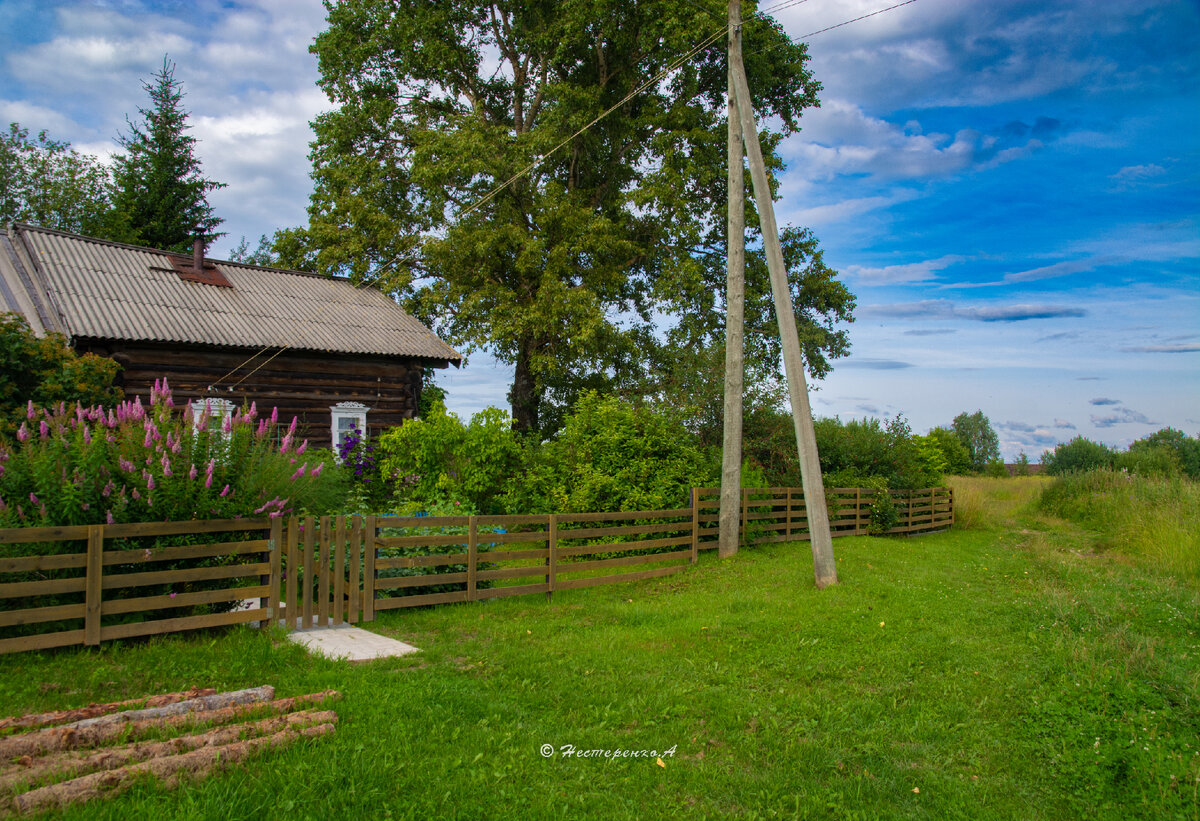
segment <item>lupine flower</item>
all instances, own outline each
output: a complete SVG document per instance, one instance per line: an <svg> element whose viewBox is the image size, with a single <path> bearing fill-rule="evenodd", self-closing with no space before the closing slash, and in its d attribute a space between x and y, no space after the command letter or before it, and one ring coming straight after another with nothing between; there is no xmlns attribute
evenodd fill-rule
<svg viewBox="0 0 1200 821"><path fill-rule="evenodd" d="M38 499L33 492L29 492L29 498L30 502L36 505L40 503Z"/></svg>
<svg viewBox="0 0 1200 821"><path fill-rule="evenodd" d="M308 441L306 438L296 450L296 455L302 455L307 449L308 445Z"/></svg>
<svg viewBox="0 0 1200 821"><path fill-rule="evenodd" d="M172 467L168 456L164 452L161 463L164 478L172 475Z"/></svg>
<svg viewBox="0 0 1200 821"><path fill-rule="evenodd" d="M17 438L21 443L28 441L30 437L30 432L23 421L17 432Z"/></svg>
<svg viewBox="0 0 1200 821"><path fill-rule="evenodd" d="M223 421L222 428L223 433L232 433L232 417L225 417Z"/></svg>
<svg viewBox="0 0 1200 821"><path fill-rule="evenodd" d="M188 475L189 480L193 481L197 478L198 474L198 470L195 465L191 465Z"/></svg>
<svg viewBox="0 0 1200 821"><path fill-rule="evenodd" d="M277 424L278 418L278 408L273 406L270 418L270 423L273 425Z"/></svg>
<svg viewBox="0 0 1200 821"><path fill-rule="evenodd" d="M323 468L324 462L318 463L316 467L310 472L310 476L313 478L320 476Z"/></svg>
<svg viewBox="0 0 1200 821"><path fill-rule="evenodd" d="M266 433L268 429L268 423L265 419L260 421L256 433L256 438L262 438Z"/></svg>
<svg viewBox="0 0 1200 821"><path fill-rule="evenodd" d="M288 436L294 436L296 429L297 429L298 419L295 415L293 418L289 426L287 433Z"/></svg>
<svg viewBox="0 0 1200 821"><path fill-rule="evenodd" d="M149 476L147 479L147 490L149 491L154 490L156 486L154 480L153 476Z"/></svg>
<svg viewBox="0 0 1200 821"><path fill-rule="evenodd" d="M115 519L111 510L106 512L106 523L111 525L115 523Z"/></svg>
<svg viewBox="0 0 1200 821"><path fill-rule="evenodd" d="M307 461L290 477L293 481L302 477L306 475L307 471Z"/></svg>
<svg viewBox="0 0 1200 821"><path fill-rule="evenodd" d="M49 435L50 430L48 424L44 420L40 422L40 435L42 439L47 439Z"/></svg>
<svg viewBox="0 0 1200 821"><path fill-rule="evenodd" d="M230 487L227 483L219 495L220 499L226 497L230 492Z"/></svg>
<svg viewBox="0 0 1200 821"><path fill-rule="evenodd" d="M32 400L29 400L27 406L27 420L32 421L36 416L36 411Z"/></svg>
<svg viewBox="0 0 1200 821"><path fill-rule="evenodd" d="M90 444L92 440L89 428L84 424L82 431L83 439L86 444Z"/></svg>

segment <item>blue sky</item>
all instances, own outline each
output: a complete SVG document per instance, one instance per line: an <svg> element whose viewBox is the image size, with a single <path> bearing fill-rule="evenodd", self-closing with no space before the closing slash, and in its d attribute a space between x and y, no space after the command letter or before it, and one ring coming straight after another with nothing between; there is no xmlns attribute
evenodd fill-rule
<svg viewBox="0 0 1200 821"><path fill-rule="evenodd" d="M851 353L813 393L814 411L847 419L905 414L918 433L979 408L993 421L1007 457L1040 452L1078 434L1121 447L1165 425L1200 434L1200 8L1197 2L919 0L902 8L809 39L814 74L824 85L821 108L805 114L803 131L785 142L779 221L814 228L832 265L859 299ZM0 118L71 141L80 150L109 155L128 115L145 101L138 82L156 70L165 51L176 61L207 175L230 185L210 197L230 236L212 251L219 256L239 240L303 222L309 192L308 123L325 105L308 45L323 27L324 9L317 1L189 2L0 0ZM462 371L445 375L452 409L465 416L487 405L504 406L510 372L477 354ZM777 18L794 38L887 6L888 0L814 0L793 6L777 0Z"/></svg>

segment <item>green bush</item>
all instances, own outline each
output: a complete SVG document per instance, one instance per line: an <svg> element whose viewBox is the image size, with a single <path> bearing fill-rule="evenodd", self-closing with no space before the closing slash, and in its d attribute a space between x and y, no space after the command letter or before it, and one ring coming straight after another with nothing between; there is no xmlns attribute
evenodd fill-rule
<svg viewBox="0 0 1200 821"><path fill-rule="evenodd" d="M328 452L315 452L294 440L296 422L281 431L276 412L261 420L254 405L237 412L220 430L209 429L207 416L197 425L188 411L176 412L168 385L155 383L149 409L142 405L140 397L111 409L59 406L52 412L27 404L26 417L16 431L14 447L0 446L0 526L11 527L231 518L241 516L278 516L294 511L325 513L337 509L345 495L345 479Z"/></svg>
<svg viewBox="0 0 1200 821"><path fill-rule="evenodd" d="M0 437L11 441L23 418L29 401L38 407L50 407L62 402L69 408L79 404L85 407L100 405L110 407L121 401L123 392L112 384L121 367L114 360L92 354L76 355L61 334L50 334L40 339L34 335L24 317L15 313L0 313Z"/></svg>
<svg viewBox="0 0 1200 821"><path fill-rule="evenodd" d="M1149 470L1165 470L1169 466L1163 461L1162 451L1170 452L1174 457L1172 462L1182 474L1192 479L1200 479L1200 440L1186 435L1180 431L1172 428L1165 428L1131 444L1128 453L1134 460L1129 469L1134 470L1138 464L1143 464ZM1143 453L1153 454L1145 458Z"/></svg>
<svg viewBox="0 0 1200 821"><path fill-rule="evenodd" d="M458 417L447 412L443 405L435 405L424 419L408 421L384 433L379 439L377 456L381 474L390 485L397 503L426 502L447 498L467 500L479 513L492 514L502 511L501 496L524 463L525 451L521 441L512 430L511 420L504 412L494 408L487 408L473 416L469 425L464 425Z"/></svg>
<svg viewBox="0 0 1200 821"><path fill-rule="evenodd" d="M853 420L843 423L837 417L817 419L815 426L819 454L826 487L874 487L872 480L882 480L890 489L919 489L941 485L947 460L935 438L914 436L905 418L898 416L882 424L877 419Z"/></svg>
<svg viewBox="0 0 1200 821"><path fill-rule="evenodd" d="M590 392L585 394L566 418L564 428L556 438L533 449L525 476L513 480L505 496L505 508L514 513L593 512L669 509L687 506L691 488L717 482L716 463L705 454L672 410L633 404L622 399Z"/></svg>
<svg viewBox="0 0 1200 821"><path fill-rule="evenodd" d="M1110 468L1114 466L1116 455L1114 451L1103 444L1079 436L1066 443L1060 443L1054 450L1043 453L1041 460L1047 474L1057 476Z"/></svg>

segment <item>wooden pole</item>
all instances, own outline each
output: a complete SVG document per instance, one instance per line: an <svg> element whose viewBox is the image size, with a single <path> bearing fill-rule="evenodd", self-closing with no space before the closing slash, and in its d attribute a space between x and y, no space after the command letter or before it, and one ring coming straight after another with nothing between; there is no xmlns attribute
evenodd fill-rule
<svg viewBox="0 0 1200 821"><path fill-rule="evenodd" d="M744 371L744 234L745 230L743 146L733 79L733 64L741 62L740 0L729 0L729 59L727 119L728 168L727 177L727 304L721 495L719 521L718 555L724 559L738 551L739 497L742 449Z"/></svg>
<svg viewBox="0 0 1200 821"><path fill-rule="evenodd" d="M804 373L804 360L798 336L778 230L773 208L772 194L763 159L748 84L739 51L736 61L731 59L732 74L742 133L749 165L767 259L783 351L783 356L799 453L802 480L814 565L815 582L819 589L838 582L813 423Z"/></svg>

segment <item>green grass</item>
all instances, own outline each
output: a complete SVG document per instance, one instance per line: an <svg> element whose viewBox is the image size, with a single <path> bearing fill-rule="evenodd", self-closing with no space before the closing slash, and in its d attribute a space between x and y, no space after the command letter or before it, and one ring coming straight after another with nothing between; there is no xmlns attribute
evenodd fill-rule
<svg viewBox="0 0 1200 821"><path fill-rule="evenodd" d="M243 629L77 650L0 657L0 715L48 709L196 686L230 688L272 683L283 696L333 687L345 693L336 735L256 758L231 772L169 792L147 782L112 800L61 813L72 819L189 818L832 818L1192 819L1200 818L1200 589L1178 576L1144 569L1090 549L1092 533L1031 508L1044 482L998 482L973 488L987 514L975 527L908 539L852 538L835 541L841 585L815 591L806 543L749 548L725 562L707 553L698 566L668 579L531 597L382 614L370 627L423 648L417 655L356 666L313 658L275 634ZM568 744L580 749L675 750L661 768L651 759L564 758L557 750Z"/></svg>
<svg viewBox="0 0 1200 821"><path fill-rule="evenodd" d="M1047 512L1077 523L1091 532L1096 551L1111 551L1143 567L1178 574L1194 583L1200 583L1200 490L1200 484L1180 477L1142 477L1114 471L1094 471L1063 477L1047 489L1041 498L1041 508Z"/></svg>

